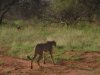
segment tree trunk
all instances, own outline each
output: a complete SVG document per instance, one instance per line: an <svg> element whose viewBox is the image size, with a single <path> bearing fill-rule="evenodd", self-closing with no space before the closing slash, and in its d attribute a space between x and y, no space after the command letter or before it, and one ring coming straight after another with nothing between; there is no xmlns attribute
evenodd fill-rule
<svg viewBox="0 0 100 75"><path fill-rule="evenodd" d="M0 19L0 26L2 23L3 19L5 15L8 11L10 8L9 7L1 14Z"/></svg>
<svg viewBox="0 0 100 75"><path fill-rule="evenodd" d="M0 17L0 26L2 23L2 17Z"/></svg>
<svg viewBox="0 0 100 75"><path fill-rule="evenodd" d="M9 4L8 8L7 6L4 10L3 9L1 14L0 17L0 23L1 25L4 18L5 15L14 4L20 0L14 0Z"/></svg>

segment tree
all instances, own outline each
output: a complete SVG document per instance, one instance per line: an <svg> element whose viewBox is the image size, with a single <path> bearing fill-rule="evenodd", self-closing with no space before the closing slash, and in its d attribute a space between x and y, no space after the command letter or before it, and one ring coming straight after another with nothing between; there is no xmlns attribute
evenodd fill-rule
<svg viewBox="0 0 100 75"><path fill-rule="evenodd" d="M0 0L0 24L1 24L3 19L5 15L16 2L18 2L18 0Z"/></svg>
<svg viewBox="0 0 100 75"><path fill-rule="evenodd" d="M43 15L44 12L45 14L45 10L49 5L49 0L0 0L0 24L1 24L4 17L7 12L11 12L12 14L8 13L10 14L7 14L13 18L15 17L13 17L12 16L13 13L13 16L17 16L15 15L20 16L16 18L24 19L28 19L30 18L37 17L38 19L42 19Z"/></svg>
<svg viewBox="0 0 100 75"><path fill-rule="evenodd" d="M84 13L87 14L87 17L90 22L93 20L95 15L97 15L97 13L95 12L99 11L100 4L100 0L79 0L79 4L82 4L84 7L85 8L84 11L88 13Z"/></svg>
<svg viewBox="0 0 100 75"><path fill-rule="evenodd" d="M60 21L67 22L68 24L71 23L76 23L82 19L82 20L86 20L85 19L90 22L95 20L93 19L98 15L100 15L100 0L53 0L52 6L53 12L54 10L53 16L56 18L54 19L59 21L57 22L62 22Z"/></svg>

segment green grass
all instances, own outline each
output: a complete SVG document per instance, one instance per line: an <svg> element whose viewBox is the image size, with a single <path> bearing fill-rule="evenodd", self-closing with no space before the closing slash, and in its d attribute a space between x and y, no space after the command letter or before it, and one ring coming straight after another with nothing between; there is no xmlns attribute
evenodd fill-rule
<svg viewBox="0 0 100 75"><path fill-rule="evenodd" d="M70 27L72 26L62 26L59 24L57 24L53 23L49 25L41 23L36 23L36 25L31 23L30 24L26 23L24 26L24 22L19 21L15 22L13 25L13 22L11 26L10 24L0 26L0 47L5 47L9 49L3 53L7 55L23 58L26 58L27 55L33 55L34 53L34 49L37 43L44 42L48 40L55 40L57 43L57 47L55 51L55 59L65 58L66 60L66 57L63 56L63 53L67 50L81 50L88 51L86 50L91 51L99 51L100 49L100 27L98 26L94 26L87 23L79 23L76 27L74 26ZM16 25L21 23L22 25L20 26L23 26L22 30L18 31L17 32ZM77 57L77 56L74 58L71 59L73 60L80 60L81 58L82 57ZM68 58L67 59L71 58L70 57Z"/></svg>

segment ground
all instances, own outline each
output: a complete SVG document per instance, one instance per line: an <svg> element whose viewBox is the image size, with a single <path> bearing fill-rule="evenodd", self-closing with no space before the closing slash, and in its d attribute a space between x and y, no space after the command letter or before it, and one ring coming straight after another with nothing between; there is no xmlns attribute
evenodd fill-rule
<svg viewBox="0 0 100 75"><path fill-rule="evenodd" d="M72 60L62 60L56 63L56 65L51 64L49 63L45 64L45 65L41 63L42 67L40 69L38 66L34 61L33 65L33 69L30 69L30 61L28 60L21 59L8 56L6 56L0 55L0 75L100 75L100 52L87 52L89 51L82 52L72 51L68 51L64 53L67 57L67 55L71 55L73 56L77 54L82 57L80 58L82 59Z"/></svg>

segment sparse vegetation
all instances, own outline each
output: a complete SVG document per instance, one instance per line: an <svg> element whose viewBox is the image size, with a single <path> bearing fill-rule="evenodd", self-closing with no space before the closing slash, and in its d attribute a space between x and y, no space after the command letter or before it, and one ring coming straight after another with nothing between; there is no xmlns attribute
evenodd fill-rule
<svg viewBox="0 0 100 75"><path fill-rule="evenodd" d="M4 54L16 57L25 58L26 58L27 55L33 55L34 51L34 49L37 43L44 42L48 40L55 40L57 43L57 48L55 48L55 59L57 59L57 60L62 57L63 58L64 58L63 53L67 50L79 50L86 51L84 50L93 51L98 51L100 48L100 41L99 43L100 37L100 27L92 25L89 25L89 23L81 23L74 27L75 26L66 26L66 25L64 26L52 23L50 26L46 25L42 23L41 22L41 26L40 23L37 23L37 26L27 25L23 25L23 29L21 31L17 31L16 27L16 23L15 26L11 27L10 25L2 25L0 28L0 47L4 47L8 48L8 50L4 52ZM76 57L75 59L81 59Z"/></svg>
<svg viewBox="0 0 100 75"><path fill-rule="evenodd" d="M72 74L81 75L79 74L86 75L100 75L100 0L0 0L0 75L29 75L66 75L66 73L69 75L74 75ZM41 43L45 43L47 41L55 41L57 44L57 46L53 48L53 55L55 62L56 65L52 65L51 63L49 52L44 52L46 59L47 64L45 65L41 63L41 67L42 65L44 66L40 68L40 70L36 68L40 67L34 62L33 64L31 61L31 65L34 65L33 71L28 68L30 65L30 60L36 57L33 57L35 51L34 51L37 44ZM41 47L40 49L37 49L39 53L37 53L38 55L36 58L37 59L39 55L40 54L40 57L42 57ZM46 45L46 51L48 47ZM52 55L51 53L51 57L53 61Z"/></svg>

